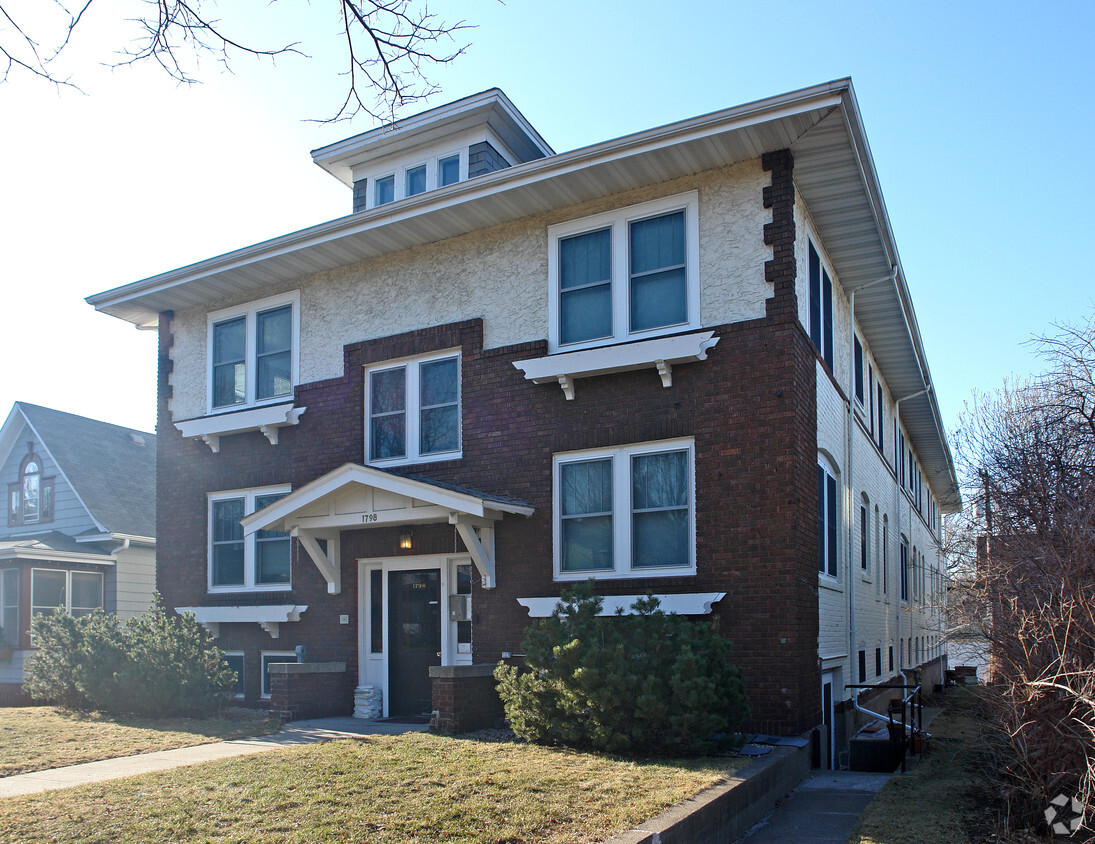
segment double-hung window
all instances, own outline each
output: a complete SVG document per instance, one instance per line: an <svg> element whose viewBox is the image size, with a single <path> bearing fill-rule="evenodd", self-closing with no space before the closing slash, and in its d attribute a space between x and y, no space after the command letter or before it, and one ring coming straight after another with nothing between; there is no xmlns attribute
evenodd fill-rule
<svg viewBox="0 0 1095 844"><path fill-rule="evenodd" d="M817 469L818 525L818 573L836 578L838 574L838 512L837 483L834 475L827 466L823 465L819 458Z"/></svg>
<svg viewBox="0 0 1095 844"><path fill-rule="evenodd" d="M551 351L585 348L657 336L699 325L698 236L698 195L690 192L549 227L549 256Z"/></svg>
<svg viewBox="0 0 1095 844"><path fill-rule="evenodd" d="M366 394L366 452L370 463L408 463L450 459L461 456L460 356L458 350L442 354L385 364L368 370Z"/></svg>
<svg viewBox="0 0 1095 844"><path fill-rule="evenodd" d="M809 329L812 342L832 371L834 367L833 324L833 296L832 283L827 270L823 265L819 253L811 241L808 252L808 265L810 292Z"/></svg>
<svg viewBox="0 0 1095 844"><path fill-rule="evenodd" d="M246 538L240 523L241 519L277 501L291 491L286 487L277 487L216 493L209 494L209 563L208 586L210 591L281 590L291 588L291 546L289 533L273 530L261 530Z"/></svg>
<svg viewBox="0 0 1095 844"><path fill-rule="evenodd" d="M299 293L288 294L209 314L208 350L210 390L209 410L214 412L243 408L290 399L297 377L299 341Z"/></svg>
<svg viewBox="0 0 1095 844"><path fill-rule="evenodd" d="M668 576L695 573L694 450L692 440L679 440L557 455L554 462L555 579Z"/></svg>

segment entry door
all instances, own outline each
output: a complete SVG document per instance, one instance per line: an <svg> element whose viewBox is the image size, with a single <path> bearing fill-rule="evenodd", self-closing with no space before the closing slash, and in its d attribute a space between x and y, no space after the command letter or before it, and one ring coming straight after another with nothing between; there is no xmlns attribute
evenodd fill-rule
<svg viewBox="0 0 1095 844"><path fill-rule="evenodd" d="M833 694L833 672L823 672L822 677L822 705L823 717L821 766L825 769L833 769L834 737Z"/></svg>
<svg viewBox="0 0 1095 844"><path fill-rule="evenodd" d="M427 668L441 663L440 571L433 569L389 572L389 698L389 716L429 715L432 708L432 687Z"/></svg>

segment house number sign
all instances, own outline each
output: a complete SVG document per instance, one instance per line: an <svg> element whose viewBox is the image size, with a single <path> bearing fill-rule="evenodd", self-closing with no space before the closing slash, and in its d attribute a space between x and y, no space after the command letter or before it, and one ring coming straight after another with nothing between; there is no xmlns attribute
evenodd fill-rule
<svg viewBox="0 0 1095 844"><path fill-rule="evenodd" d="M372 513L362 513L362 523L378 522L378 514L374 512Z"/></svg>

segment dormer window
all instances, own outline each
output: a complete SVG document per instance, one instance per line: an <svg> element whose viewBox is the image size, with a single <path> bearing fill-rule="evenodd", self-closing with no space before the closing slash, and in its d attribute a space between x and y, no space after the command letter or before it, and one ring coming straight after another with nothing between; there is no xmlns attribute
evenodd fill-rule
<svg viewBox="0 0 1095 844"><path fill-rule="evenodd" d="M33 443L28 443L28 452L20 467L19 478L16 482L9 484L9 501L8 524L14 526L53 521L53 477L42 478L42 461L33 451Z"/></svg>
<svg viewBox="0 0 1095 844"><path fill-rule="evenodd" d="M376 180L375 185L375 198L374 205L378 206L393 202L395 198L395 178L393 174Z"/></svg>
<svg viewBox="0 0 1095 844"><path fill-rule="evenodd" d="M410 168L406 172L406 179L405 196L411 196L423 193L426 189L426 181L427 169L425 164Z"/></svg>
<svg viewBox="0 0 1095 844"><path fill-rule="evenodd" d="M442 187L457 183L460 177L460 160L459 155L454 155L449 157L443 158L438 161L438 186Z"/></svg>

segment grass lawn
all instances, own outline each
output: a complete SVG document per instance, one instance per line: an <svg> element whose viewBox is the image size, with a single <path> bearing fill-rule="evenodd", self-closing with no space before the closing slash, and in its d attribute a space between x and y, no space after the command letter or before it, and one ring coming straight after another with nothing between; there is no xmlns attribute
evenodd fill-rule
<svg viewBox="0 0 1095 844"><path fill-rule="evenodd" d="M411 842L572 843L602 841L645 820L744 765L747 760L724 759L633 761L507 742L486 742L411 732L401 736L375 736L275 751L94 785L0 801L0 841L113 843L159 841L260 842Z"/></svg>
<svg viewBox="0 0 1095 844"><path fill-rule="evenodd" d="M947 691L945 709L928 728L934 739L917 767L907 774L893 777L866 810L859 825L849 840L849 844L959 844L991 838L992 809L984 800L986 748L990 727L982 712L976 691L959 687Z"/></svg>
<svg viewBox="0 0 1095 844"><path fill-rule="evenodd" d="M79 763L265 734L275 731L281 724L262 712L237 708L226 710L223 717L207 719L172 718L156 719L107 716L99 713L78 713L46 707L24 707L20 708L0 708L0 776L54 768Z"/></svg>

